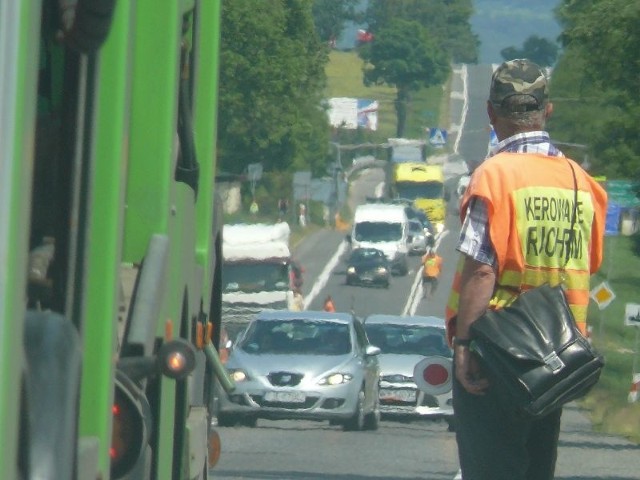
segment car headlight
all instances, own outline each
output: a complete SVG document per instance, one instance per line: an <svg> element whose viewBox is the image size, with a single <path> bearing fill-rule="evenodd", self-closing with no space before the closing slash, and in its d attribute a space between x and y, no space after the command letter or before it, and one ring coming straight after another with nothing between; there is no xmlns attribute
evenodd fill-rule
<svg viewBox="0 0 640 480"><path fill-rule="evenodd" d="M387 268L383 266L381 266L377 268L376 271L378 274L386 274L387 272Z"/></svg>
<svg viewBox="0 0 640 480"><path fill-rule="evenodd" d="M247 373L240 369L233 369L235 370L230 370L228 371L229 375L233 380L235 382L242 382L247 380L248 378Z"/></svg>
<svg viewBox="0 0 640 480"><path fill-rule="evenodd" d="M320 380L318 383L321 385L337 385L346 383L352 380L353 376L349 374L341 373L333 373Z"/></svg>
<svg viewBox="0 0 640 480"><path fill-rule="evenodd" d="M351 266L349 266L346 271L348 275L349 274L352 275L356 273L356 271L355 267Z"/></svg>

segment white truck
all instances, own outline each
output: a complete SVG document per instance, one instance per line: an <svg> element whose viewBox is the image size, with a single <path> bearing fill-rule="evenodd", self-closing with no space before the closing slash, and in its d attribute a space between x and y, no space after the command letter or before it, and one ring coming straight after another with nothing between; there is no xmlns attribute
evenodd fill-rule
<svg viewBox="0 0 640 480"><path fill-rule="evenodd" d="M236 336L256 314L266 309L283 310L291 308L293 300L293 289L296 285L295 265L292 258L289 246L290 230L288 223L282 222L274 224L247 224L225 225L223 229L222 308L222 322L230 339L234 340Z"/></svg>
<svg viewBox="0 0 640 480"><path fill-rule="evenodd" d="M347 237L351 244L351 249L362 248L375 248L382 251L388 259L392 273L405 276L408 272L408 244L410 240L409 222L404 205L370 203L358 205L355 211L352 230L351 234Z"/></svg>
<svg viewBox="0 0 640 480"><path fill-rule="evenodd" d="M387 142L389 146L389 158L390 163L401 163L410 162L415 163L424 162L426 158L426 144L425 140L400 138L389 138Z"/></svg>

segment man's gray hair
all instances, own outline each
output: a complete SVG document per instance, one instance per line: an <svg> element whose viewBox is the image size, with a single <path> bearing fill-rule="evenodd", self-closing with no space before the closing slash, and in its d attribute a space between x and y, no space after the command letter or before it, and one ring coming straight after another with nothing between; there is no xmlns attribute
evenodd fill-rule
<svg viewBox="0 0 640 480"><path fill-rule="evenodd" d="M504 99L501 105L496 107L496 113L513 125L519 128L543 129L545 124L545 109L539 107L536 99L529 95L513 95Z"/></svg>

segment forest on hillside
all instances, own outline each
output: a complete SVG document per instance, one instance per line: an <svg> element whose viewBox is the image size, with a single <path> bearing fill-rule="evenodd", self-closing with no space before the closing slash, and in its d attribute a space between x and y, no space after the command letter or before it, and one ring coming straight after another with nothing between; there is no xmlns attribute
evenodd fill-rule
<svg viewBox="0 0 640 480"><path fill-rule="evenodd" d="M470 20L474 32L480 39L479 56L479 63L499 63L503 60L500 54L501 50L508 47L520 47L527 38L533 35L555 42L561 31L561 27L555 18L554 9L560 4L559 0L537 0L533 2L529 0L474 0L474 13Z"/></svg>

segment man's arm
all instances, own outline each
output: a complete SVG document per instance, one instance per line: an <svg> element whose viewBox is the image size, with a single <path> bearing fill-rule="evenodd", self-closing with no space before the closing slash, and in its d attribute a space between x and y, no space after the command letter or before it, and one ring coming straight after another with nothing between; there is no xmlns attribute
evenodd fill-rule
<svg viewBox="0 0 640 480"><path fill-rule="evenodd" d="M466 255L461 276L459 303L456 327L456 337L465 339L469 337L469 325L486 311L493 293L496 277L493 267L475 260Z"/></svg>
<svg viewBox="0 0 640 480"><path fill-rule="evenodd" d="M461 279L458 313L456 327L456 339L469 340L469 326L486 311L493 292L496 276L492 266L477 261L465 255ZM471 352L468 345L460 344L454 344L454 349L456 368L456 378L469 393L480 395L484 393L489 384L487 379L482 376L477 357Z"/></svg>

